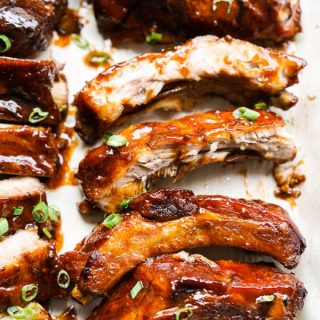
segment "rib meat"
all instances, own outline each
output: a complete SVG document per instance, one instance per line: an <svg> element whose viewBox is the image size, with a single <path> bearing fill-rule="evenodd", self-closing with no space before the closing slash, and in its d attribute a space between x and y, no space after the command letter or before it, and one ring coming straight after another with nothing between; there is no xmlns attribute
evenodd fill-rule
<svg viewBox="0 0 320 320"><path fill-rule="evenodd" d="M38 226L39 236L47 239L42 229L45 228L51 233L53 242L58 239L61 220L59 219L53 221L49 219L43 223L37 223L32 215L33 208L41 201L47 203L46 198L45 188L37 179L28 177L17 177L15 178L6 179L0 181L0 217L4 217L8 220L9 226L9 230L6 235L14 234L19 230L27 228L31 226ZM23 207L23 212L19 215L14 215L14 208Z"/></svg>
<svg viewBox="0 0 320 320"><path fill-rule="evenodd" d="M148 194L144 195L133 200L126 214L122 216L123 220L110 230L102 224L96 227L91 234L76 247L75 251L69 252L63 255L61 262L78 285L79 292L97 295L105 295L125 274L150 257L196 247L220 246L237 247L271 256L287 267L292 268L296 266L305 247L305 242L289 216L281 207L259 201L248 201L229 198L222 196L194 196L191 191L168 189L161 189Z"/></svg>
<svg viewBox="0 0 320 320"><path fill-rule="evenodd" d="M212 111L165 122L152 122L134 125L119 133L127 139L127 145L119 148L112 148L104 144L90 151L81 162L77 176L82 183L82 189L85 196L88 200L95 203L102 209L112 212L123 198L129 198L146 190L146 186L161 175L179 178L189 171L205 164L214 163L228 163L250 158L269 160L275 163L281 163L289 161L295 157L296 151L293 142L284 129L285 124L282 118L273 113L261 111L260 116L256 121L252 122L242 119L235 119L232 111Z"/></svg>
<svg viewBox="0 0 320 320"><path fill-rule="evenodd" d="M0 33L9 37L12 42L12 47L3 55L11 56L15 56L24 58L32 56L44 50L49 46L53 33L54 28L57 23L66 10L67 6L67 0L0 0Z"/></svg>
<svg viewBox="0 0 320 320"><path fill-rule="evenodd" d="M50 128L47 129L39 127L37 128L29 126L25 126L0 124L0 174L13 175L26 175L44 177L50 177L54 175L58 157L58 150L54 136L51 132Z"/></svg>
<svg viewBox="0 0 320 320"><path fill-rule="evenodd" d="M29 117L34 108L40 108L44 111L50 112L48 117L41 122L41 124L54 126L58 125L61 119L59 108L61 105L66 103L67 90L65 81L59 72L60 67L55 64L52 60L25 60L0 57L0 121L15 123L29 123Z"/></svg>
<svg viewBox="0 0 320 320"><path fill-rule="evenodd" d="M99 29L106 35L117 41L133 40L139 42L145 41L146 36L154 32L163 34L160 42L166 43L179 39L190 38L199 35L213 34L221 36L228 35L252 41L265 41L280 42L291 38L297 33L301 31L300 18L300 0L269 0L265 1L249 0L242 1L232 0L228 1L210 0L199 1L194 0L95 0L93 2L97 21Z"/></svg>
<svg viewBox="0 0 320 320"><path fill-rule="evenodd" d="M286 109L294 105L297 101L296 97L284 90L298 81L297 74L305 65L305 61L299 58L259 47L250 43L230 38L220 39L214 36L203 36L192 40L171 50L158 53L149 53L111 67L100 74L94 79L88 82L76 97L75 102L78 108L76 129L86 141L92 142L98 137L123 114L132 112L146 105L161 99L161 108L172 108L172 99L177 100L185 91L189 95L217 94L224 97L237 104L250 106L262 100L278 107Z"/></svg>
<svg viewBox="0 0 320 320"><path fill-rule="evenodd" d="M182 319L187 319L191 315L191 319L230 320L262 320L267 319L284 320L295 319L298 311L302 309L306 292L303 284L292 275L285 273L274 267L263 264L248 264L231 261L221 261L213 262L199 255L190 256L182 251L180 254L151 258L135 269L128 279L124 281L115 289L110 298L106 298L98 308L89 316L88 320L117 320L132 319L139 320L148 319L167 320ZM133 299L130 293L137 282L144 286ZM269 297L271 302L259 302L265 297Z"/></svg>
<svg viewBox="0 0 320 320"><path fill-rule="evenodd" d="M55 251L48 242L40 239L36 230L20 230L13 235L4 239L0 244L0 305L2 308L13 305L23 305L28 304L22 298L21 290L25 285L32 284L38 286L38 293L36 297L36 301L44 301L53 297L66 296L69 290L60 288L57 283L57 277L58 273L61 269Z"/></svg>

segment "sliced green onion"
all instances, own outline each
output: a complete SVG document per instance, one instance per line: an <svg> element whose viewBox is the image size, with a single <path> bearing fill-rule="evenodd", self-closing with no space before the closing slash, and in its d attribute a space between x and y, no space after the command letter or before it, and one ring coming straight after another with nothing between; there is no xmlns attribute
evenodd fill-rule
<svg viewBox="0 0 320 320"><path fill-rule="evenodd" d="M132 201L131 199L123 199L119 204L119 206L120 210L127 209L130 204Z"/></svg>
<svg viewBox="0 0 320 320"><path fill-rule="evenodd" d="M3 34L0 34L0 53L4 53L8 51L12 46L12 40L7 36Z"/></svg>
<svg viewBox="0 0 320 320"><path fill-rule="evenodd" d="M267 108L268 104L267 106L267 103L263 102L259 102L255 104L254 107L256 109L262 109Z"/></svg>
<svg viewBox="0 0 320 320"><path fill-rule="evenodd" d="M106 217L102 223L104 226L110 229L111 229L119 223L122 219L122 217L118 214L115 213L111 214L107 217Z"/></svg>
<svg viewBox="0 0 320 320"><path fill-rule="evenodd" d="M60 288L67 289L69 287L70 283L70 277L67 271L62 269L63 270L60 270L57 276L57 282Z"/></svg>
<svg viewBox="0 0 320 320"><path fill-rule="evenodd" d="M22 300L28 302L34 300L38 293L38 286L33 284L29 284L24 286L21 291Z"/></svg>
<svg viewBox="0 0 320 320"><path fill-rule="evenodd" d="M127 144L127 140L124 136L118 135L113 135L109 137L106 142L108 146L115 147L119 147L123 146Z"/></svg>
<svg viewBox="0 0 320 320"><path fill-rule="evenodd" d="M30 303L24 308L31 316L38 315L42 313L42 309L43 309L41 305L39 303L35 302L32 302Z"/></svg>
<svg viewBox="0 0 320 320"><path fill-rule="evenodd" d="M28 121L33 124L36 123L40 122L44 120L48 117L49 113L50 112L43 111L42 109L37 107L38 108L34 108L32 112L30 113Z"/></svg>
<svg viewBox="0 0 320 320"><path fill-rule="evenodd" d="M191 308L187 307L179 309L176 313L176 320L187 320L191 318L193 314L193 310Z"/></svg>
<svg viewBox="0 0 320 320"><path fill-rule="evenodd" d="M133 288L131 289L130 294L131 298L133 299L137 298L136 297L139 293L144 287L144 283L141 281L137 281L137 282Z"/></svg>
<svg viewBox="0 0 320 320"><path fill-rule="evenodd" d="M72 40L79 48L84 49L85 49L89 47L89 42L85 39L79 35L75 34L73 35L72 36Z"/></svg>
<svg viewBox="0 0 320 320"><path fill-rule="evenodd" d="M152 43L161 42L163 39L163 35L160 33L152 32L152 33L146 36L146 42L148 43Z"/></svg>
<svg viewBox="0 0 320 320"><path fill-rule="evenodd" d="M17 319L27 319L28 313L25 309L19 306L11 306L7 308L7 312L12 318Z"/></svg>
<svg viewBox="0 0 320 320"><path fill-rule="evenodd" d="M41 201L33 208L32 215L36 222L41 223L43 223L47 221L49 214L48 206L42 201Z"/></svg>
<svg viewBox="0 0 320 320"><path fill-rule="evenodd" d="M47 238L50 239L52 238L52 235L48 229L44 227L43 229L42 227L42 231Z"/></svg>
<svg viewBox="0 0 320 320"><path fill-rule="evenodd" d="M230 14L232 6L232 4L233 0L213 0L213 3L212 10L215 11L217 10L217 4L221 3L222 2L228 3L228 9L227 14Z"/></svg>
<svg viewBox="0 0 320 320"><path fill-rule="evenodd" d="M237 109L233 112L233 116L237 119L240 118L245 119L249 121L254 121L260 117L260 113L258 112L245 107L241 107Z"/></svg>
<svg viewBox="0 0 320 320"><path fill-rule="evenodd" d="M59 220L60 216L60 211L57 207L53 205L49 205L48 208L48 216L50 221L55 221Z"/></svg>
<svg viewBox="0 0 320 320"><path fill-rule="evenodd" d="M13 215L15 216L19 216L23 213L24 207L22 206L18 206L20 207L15 207L14 210Z"/></svg>
<svg viewBox="0 0 320 320"><path fill-rule="evenodd" d="M106 142L107 142L110 137L113 136L113 133L109 132L105 132L107 133L104 133L103 137Z"/></svg>
<svg viewBox="0 0 320 320"><path fill-rule="evenodd" d="M8 232L9 230L9 224L7 219L3 217L1 217L0 220L0 236L1 236Z"/></svg>
<svg viewBox="0 0 320 320"><path fill-rule="evenodd" d="M273 302L275 298L275 296L273 295L265 295L263 296L258 296L260 297L256 298L256 302L257 304L269 302Z"/></svg>
<svg viewBox="0 0 320 320"><path fill-rule="evenodd" d="M110 56L108 53L100 51L91 51L93 52L89 53L88 58L89 62L93 64L98 65L102 64L109 60Z"/></svg>

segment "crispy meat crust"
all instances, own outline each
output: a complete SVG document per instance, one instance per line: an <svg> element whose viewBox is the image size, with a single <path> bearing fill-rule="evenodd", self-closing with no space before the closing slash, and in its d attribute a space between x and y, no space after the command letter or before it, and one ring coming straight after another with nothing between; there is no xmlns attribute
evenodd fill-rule
<svg viewBox="0 0 320 320"><path fill-rule="evenodd" d="M133 40L139 42L144 42L146 36L152 32L157 32L163 35L162 42L166 43L179 39L191 38L198 35L213 34L220 36L228 35L252 41L267 40L274 42L280 42L291 38L297 33L301 31L300 18L300 0L267 0L263 1L255 0L242 0L220 1L206 0L199 1L194 0L95 0L93 2L98 26L102 32L117 41Z"/></svg>
<svg viewBox="0 0 320 320"><path fill-rule="evenodd" d="M41 125L57 126L61 119L59 110L52 94L52 90L56 80L59 76L59 69L55 63L51 60L26 60L0 57L0 120L5 122L16 123L29 123L29 116L34 108L40 108L44 111L50 112L48 117L41 122Z"/></svg>
<svg viewBox="0 0 320 320"><path fill-rule="evenodd" d="M93 312L87 320L125 320L133 319L137 320L148 319L174 320L179 310L187 307L187 312L180 314L186 317L192 312L192 319L233 320L294 319L298 310L302 309L306 291L302 283L292 275L285 273L274 267L263 264L248 264L231 261L222 261L212 262L200 256L186 256L186 254L163 256L148 259L145 263L136 268L129 278L122 283L115 289L110 297L105 299ZM142 282L144 287L133 300L130 295L130 291L138 281ZM273 294L274 302L257 303L256 298Z"/></svg>
<svg viewBox="0 0 320 320"><path fill-rule="evenodd" d="M96 295L106 295L111 288L128 272L148 258L162 254L175 252L189 248L209 246L220 246L237 247L271 256L287 267L292 268L296 266L305 247L305 241L288 215L281 207L259 201L248 201L229 198L222 196L193 196L190 191L167 189L161 189L142 196L134 200L120 223L110 230L102 224L96 227L88 237L71 252L65 254L62 260L65 267L70 273L82 291Z"/></svg>
<svg viewBox="0 0 320 320"><path fill-rule="evenodd" d="M33 56L47 48L50 43L55 25L61 16L65 12L67 5L67 0L0 0L0 33L8 36L12 41L12 47L3 55L20 57L24 58Z"/></svg>
<svg viewBox="0 0 320 320"><path fill-rule="evenodd" d="M29 126L9 125L0 124L0 174L13 175L24 175L44 177L49 177L54 175L58 157L58 150L54 136L51 132L51 130L39 127L37 128Z"/></svg>
<svg viewBox="0 0 320 320"><path fill-rule="evenodd" d="M25 285L32 284L37 285L38 287L37 301L45 301L50 299L53 297L64 297L68 295L69 290L60 288L57 283L57 278L58 272L62 269L54 248L53 246L46 242L46 245L28 246L25 243L21 244L27 247L26 251L13 259L11 262L4 266L0 264L0 307L3 308L6 306L17 305L22 306L27 304L28 302L22 300L21 290ZM20 233L17 233L10 237L18 237ZM18 246L19 244L17 243L14 245ZM28 232L26 231L19 231L22 232ZM27 231L30 232L36 232L34 231Z"/></svg>
<svg viewBox="0 0 320 320"><path fill-rule="evenodd" d="M256 46L250 43L230 38L224 38L220 39L214 36L205 36L196 38L171 50L159 53L149 53L111 67L86 84L76 97L75 104L78 108L76 130L87 142L92 142L99 137L120 117L127 113L131 113L144 106L157 102L159 108L169 108L172 104L172 99L182 99L183 92L191 96L209 94L216 94L226 98L237 105L253 106L256 102L266 101L275 106L286 109L294 105L297 101L296 97L284 90L298 81L298 73L305 65L305 61L299 58Z"/></svg>
<svg viewBox="0 0 320 320"><path fill-rule="evenodd" d="M8 220L9 226L9 231L5 234L8 235L13 234L19 230L27 228L31 226L37 226L39 235L41 237L47 239L42 230L45 228L52 234L52 242L56 240L59 234L61 220L52 221L49 219L43 223L37 223L32 215L33 208L41 201L47 203L46 195L44 186L35 178L24 177L18 178L14 178L2 180L0 182L0 217L4 217ZM14 209L18 207L23 207L23 212L19 215L14 215Z"/></svg>
<svg viewBox="0 0 320 320"><path fill-rule="evenodd" d="M289 161L295 157L296 151L293 143L287 135L282 131L285 124L282 118L273 113L262 111L260 117L253 123L243 119L235 119L232 111L215 111L191 115L180 119L163 122L152 122L134 125L124 130L120 134L127 138L128 144L120 148L112 148L104 144L90 151L81 162L77 176L81 180L83 193L88 200L95 202L103 209L109 211L114 210L122 199L131 197L145 191L148 180L154 180L161 175L175 177L180 177L191 170L208 163L228 163L245 159L252 157L271 161L278 163Z"/></svg>

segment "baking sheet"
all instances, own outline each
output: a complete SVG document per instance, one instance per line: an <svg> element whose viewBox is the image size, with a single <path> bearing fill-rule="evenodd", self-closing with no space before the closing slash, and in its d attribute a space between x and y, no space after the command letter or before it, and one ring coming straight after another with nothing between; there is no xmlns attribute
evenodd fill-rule
<svg viewBox="0 0 320 320"><path fill-rule="evenodd" d="M171 180L163 180L160 184L170 187L181 187L191 189L197 194L221 194L233 197L243 197L248 199L257 198L270 202L276 203L287 209L307 240L307 249L303 255L299 266L294 272L304 283L309 293L307 297L304 310L300 313L298 319L305 320L320 320L317 309L320 298L320 223L320 162L320 80L319 76L320 64L320 2L316 0L306 0L302 2L303 14L303 26L304 30L290 46L290 51L306 59L308 63L301 76L300 83L292 89L300 99L298 105L289 111L282 113L288 122L288 129L294 136L299 149L299 157L304 160L303 170L307 177L307 181L302 188L302 195L297 201L297 205L293 206L288 202L274 197L274 191L275 183L271 175L271 165L267 163L253 162L224 168L214 165L205 166L192 172L177 184L173 185ZM62 226L64 234L64 241L63 252L74 248L75 244L91 231L95 224L95 219L81 216L76 209L76 205L81 199L80 187L65 186L47 193L50 202L60 207L62 214ZM65 72L68 78L71 102L75 93L89 80L102 70L87 67L83 62L83 56L88 52L71 44L67 48L62 48L52 45L46 54L65 64ZM79 9L85 24L81 35L89 41L92 48L110 52L115 63L131 58L143 52L147 52L154 49L146 45L127 45L116 48L111 48L110 41L102 39L97 30L90 5ZM212 258L220 259L233 257L250 261L254 261L255 255L245 256L239 250L224 250L212 248L200 252ZM228 105L225 101L218 99L203 99L192 112ZM78 138L79 142L71 161L71 167L76 170L79 162L88 148ZM139 121L176 117L182 115L174 113L143 114L139 117ZM97 301L89 306L83 307L76 303L72 302L76 307L80 318L84 319ZM51 310L56 313L64 309L66 305L70 305L71 301L54 301L51 305ZM79 8L79 2L75 0L70 3L75 8ZM71 124L74 119L69 119Z"/></svg>

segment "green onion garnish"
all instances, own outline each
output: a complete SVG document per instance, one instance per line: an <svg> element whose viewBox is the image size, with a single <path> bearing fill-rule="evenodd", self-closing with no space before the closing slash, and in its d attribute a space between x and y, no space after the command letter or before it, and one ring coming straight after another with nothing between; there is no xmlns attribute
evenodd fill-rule
<svg viewBox="0 0 320 320"><path fill-rule="evenodd" d="M245 119L249 121L254 121L260 117L260 113L256 111L249 109L245 107L241 107L237 109L233 112L233 115L236 119L240 118Z"/></svg>
<svg viewBox="0 0 320 320"><path fill-rule="evenodd" d="M11 306L7 308L7 312L12 318L17 319L27 319L28 313L25 309L19 306Z"/></svg>
<svg viewBox="0 0 320 320"><path fill-rule="evenodd" d="M106 141L107 145L113 147L119 147L123 146L127 144L127 140L124 136L118 135L111 135Z"/></svg>
<svg viewBox="0 0 320 320"><path fill-rule="evenodd" d="M133 299L137 298L136 297L139 293L144 287L144 283L141 281L137 281L137 282L133 288L131 289L130 294L131 298Z"/></svg>
<svg viewBox="0 0 320 320"><path fill-rule="evenodd" d="M255 104L254 107L256 109L262 109L267 108L267 103L263 102L259 102Z"/></svg>
<svg viewBox="0 0 320 320"><path fill-rule="evenodd" d="M191 318L193 314L193 310L191 308L187 307L179 309L176 313L176 320L187 320Z"/></svg>
<svg viewBox="0 0 320 320"><path fill-rule="evenodd" d="M9 224L7 219L3 217L1 217L0 220L0 236L1 236L8 232L9 230Z"/></svg>
<svg viewBox="0 0 320 320"><path fill-rule="evenodd" d="M29 284L24 286L21 291L22 300L28 302L34 300L38 293L38 286L33 284Z"/></svg>
<svg viewBox="0 0 320 320"><path fill-rule="evenodd" d="M122 219L122 217L118 214L115 213L111 214L107 217L106 217L102 223L104 226L110 229L111 229L119 223Z"/></svg>
<svg viewBox="0 0 320 320"><path fill-rule="evenodd" d="M72 40L79 48L84 49L85 49L89 47L89 42L85 39L79 35L75 34L73 35L72 36Z"/></svg>
<svg viewBox="0 0 320 320"><path fill-rule="evenodd" d="M260 297L256 298L256 302L257 304L269 302L273 302L275 298L275 296L273 295L265 295L263 296L258 296Z"/></svg>
<svg viewBox="0 0 320 320"><path fill-rule="evenodd" d="M0 34L0 53L4 53L8 51L12 46L12 40L7 36L3 34Z"/></svg>
<svg viewBox="0 0 320 320"><path fill-rule="evenodd" d="M42 227L42 231L47 238L50 239L52 238L52 235L48 229L44 227L43 229Z"/></svg>
<svg viewBox="0 0 320 320"><path fill-rule="evenodd" d="M217 10L217 4L223 2L228 3L228 7L227 14L230 14L233 0L213 0L213 3L212 10L215 11Z"/></svg>
<svg viewBox="0 0 320 320"><path fill-rule="evenodd" d="M55 206L53 205L49 205L48 208L48 216L50 221L57 221L60 217L60 213L59 209Z"/></svg>
<svg viewBox="0 0 320 320"><path fill-rule="evenodd" d="M33 124L36 123L40 122L44 120L48 117L49 113L50 112L43 111L42 109L37 107L38 108L34 108L32 112L30 113L28 121Z"/></svg>
<svg viewBox="0 0 320 320"><path fill-rule="evenodd" d="M119 206L120 210L127 209L130 204L132 200L130 199L123 199L119 204Z"/></svg>
<svg viewBox="0 0 320 320"><path fill-rule="evenodd" d="M49 214L48 206L43 202L41 201L33 208L32 215L36 222L41 223L43 223L47 221Z"/></svg>
<svg viewBox="0 0 320 320"><path fill-rule="evenodd" d="M161 33L157 33L153 32L152 33L146 36L146 42L148 43L152 43L161 42L163 39L163 35Z"/></svg>
<svg viewBox="0 0 320 320"><path fill-rule="evenodd" d="M35 315L38 315L42 313L42 308L40 304L36 302L32 302L30 303L24 308L27 312L27 313L31 315L31 317Z"/></svg>
<svg viewBox="0 0 320 320"><path fill-rule="evenodd" d="M99 65L104 63L109 60L110 56L108 53L100 51L91 51L93 52L89 53L88 58L89 62L95 65Z"/></svg>
<svg viewBox="0 0 320 320"><path fill-rule="evenodd" d="M19 216L23 213L24 207L22 206L18 206L20 207L15 207L14 210L13 215L15 216Z"/></svg>
<svg viewBox="0 0 320 320"><path fill-rule="evenodd" d="M60 270L57 276L57 282L60 288L67 289L69 287L70 283L70 277L67 271L63 270Z"/></svg>

